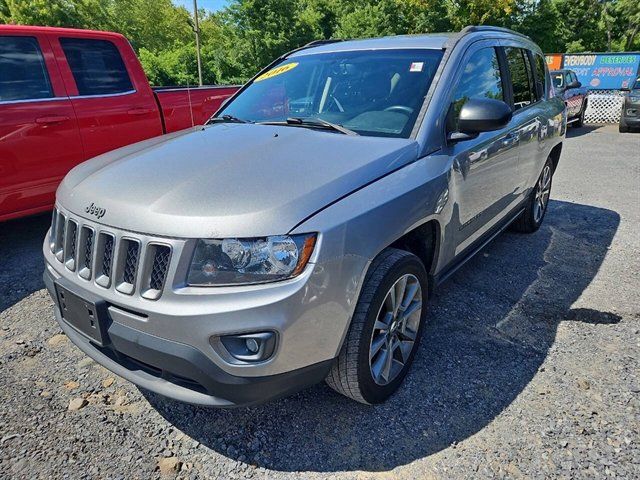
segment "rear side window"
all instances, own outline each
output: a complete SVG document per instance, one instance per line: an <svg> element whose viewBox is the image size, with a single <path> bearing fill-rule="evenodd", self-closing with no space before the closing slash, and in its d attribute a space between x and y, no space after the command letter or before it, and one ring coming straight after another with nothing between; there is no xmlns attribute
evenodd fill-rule
<svg viewBox="0 0 640 480"><path fill-rule="evenodd" d="M455 90L452 103L448 126L451 131L456 131L459 117L462 107L470 98L490 98L504 101L504 95L500 70L497 54L495 48L491 47L481 49L474 53L464 68L463 74Z"/></svg>
<svg viewBox="0 0 640 480"><path fill-rule="evenodd" d="M42 53L35 37L9 36L0 36L0 101L10 101L48 98L53 97L53 93Z"/></svg>
<svg viewBox="0 0 640 480"><path fill-rule="evenodd" d="M124 63L118 49L112 42L103 40L71 38L61 38L60 42L76 83L80 95L101 95L121 93L131 91L133 87Z"/></svg>
<svg viewBox="0 0 640 480"><path fill-rule="evenodd" d="M537 99L541 99L545 97L545 93L547 90L546 63L543 57L539 54L535 53L534 56L535 61L536 81L536 89Z"/></svg>
<svg viewBox="0 0 640 480"><path fill-rule="evenodd" d="M531 70L526 53L523 49L518 48L508 47L505 51L507 58L513 88L514 106L515 110L525 107L532 103L535 99L534 91L531 79Z"/></svg>

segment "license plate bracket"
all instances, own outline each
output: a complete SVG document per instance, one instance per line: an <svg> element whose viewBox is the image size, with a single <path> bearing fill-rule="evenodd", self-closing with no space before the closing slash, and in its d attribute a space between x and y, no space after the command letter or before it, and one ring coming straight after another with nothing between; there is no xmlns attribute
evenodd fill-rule
<svg viewBox="0 0 640 480"><path fill-rule="evenodd" d="M58 304L63 320L86 336L95 343L101 346L104 346L109 343L107 332L109 318L105 302L101 300L92 301L83 298L57 283L55 285Z"/></svg>

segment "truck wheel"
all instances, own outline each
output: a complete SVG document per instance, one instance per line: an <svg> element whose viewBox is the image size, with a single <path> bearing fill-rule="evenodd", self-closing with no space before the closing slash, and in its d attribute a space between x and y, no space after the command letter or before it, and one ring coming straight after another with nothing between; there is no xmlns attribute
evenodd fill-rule
<svg viewBox="0 0 640 480"><path fill-rule="evenodd" d="M584 123L584 119L587 106L587 101L585 100L581 106L581 110L578 116L576 121L572 125L578 128L583 127Z"/></svg>
<svg viewBox="0 0 640 480"><path fill-rule="evenodd" d="M624 125L621 122L619 125L619 133L628 133L630 131L628 126Z"/></svg>
<svg viewBox="0 0 640 480"><path fill-rule="evenodd" d="M543 168L543 170L531 193L526 205L525 211L516 219L512 225L512 229L518 232L525 233L532 233L538 230L543 220L546 213L549 201L551 186L552 186L553 166L551 158L548 158Z"/></svg>
<svg viewBox="0 0 640 480"><path fill-rule="evenodd" d="M424 266L418 257L408 252L388 247L372 263L366 276L349 330L339 355L326 380L327 384L339 393L364 404L374 404L383 402L398 389L409 369L418 347L425 322L428 285L427 276Z"/></svg>

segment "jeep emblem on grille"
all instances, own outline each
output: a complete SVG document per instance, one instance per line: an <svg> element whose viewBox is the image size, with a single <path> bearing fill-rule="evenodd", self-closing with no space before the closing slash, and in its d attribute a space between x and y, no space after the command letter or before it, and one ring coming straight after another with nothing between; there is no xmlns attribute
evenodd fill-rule
<svg viewBox="0 0 640 480"><path fill-rule="evenodd" d="M91 203L91 205L86 207L85 210L86 213L96 216L98 219L102 218L105 214L106 213L106 209L97 206L93 203Z"/></svg>

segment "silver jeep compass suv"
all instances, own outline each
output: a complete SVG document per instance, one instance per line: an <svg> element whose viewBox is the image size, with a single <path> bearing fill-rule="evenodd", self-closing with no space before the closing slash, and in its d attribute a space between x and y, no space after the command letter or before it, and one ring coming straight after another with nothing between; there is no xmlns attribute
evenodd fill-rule
<svg viewBox="0 0 640 480"><path fill-rule="evenodd" d="M381 403L399 387L408 372L428 318L427 303L433 289L508 225L522 232L535 232L543 220L566 126L565 103L550 94L550 79L541 50L528 38L505 29L470 26L459 33L392 37L366 40L315 42L277 59L245 85L206 125L139 143L100 156L73 169L60 186L51 229L44 244L46 284L56 304L56 317L62 329L80 349L110 370L144 388L181 401L214 406L249 405L278 397L324 379L336 391L362 403Z"/></svg>

